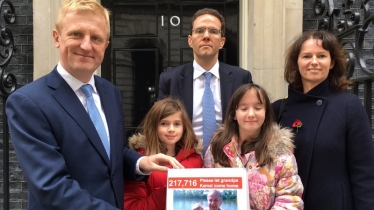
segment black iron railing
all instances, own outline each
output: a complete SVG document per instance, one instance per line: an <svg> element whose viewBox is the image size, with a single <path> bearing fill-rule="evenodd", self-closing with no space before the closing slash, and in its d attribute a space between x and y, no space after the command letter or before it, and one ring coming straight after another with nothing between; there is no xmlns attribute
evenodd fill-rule
<svg viewBox="0 0 374 210"><path fill-rule="evenodd" d="M15 23L15 9L13 5L10 1L6 0L0 0L0 10L4 20L5 24L0 26L0 45L2 49L0 51L0 94L2 98L3 106L2 112L3 120L3 134L2 132L3 149L3 210L9 210L9 135L8 128L7 119L5 111L5 105L7 98L11 93L15 91L17 87L16 78L13 74L5 72L5 69L8 65L13 55L14 49L14 42L13 35L10 29L5 26L7 25Z"/></svg>
<svg viewBox="0 0 374 210"><path fill-rule="evenodd" d="M362 92L365 108L371 122L372 124L372 103L371 101L373 97L372 90L372 83L374 80L374 45L369 42L374 43L374 19L373 8L370 8L369 0L363 0L359 1L351 0L315 0L314 7L315 15L320 18L318 22L318 30L328 30L335 34L347 51L348 53L348 66L347 77L351 79L354 83L351 88L352 92L358 95ZM368 65L368 61L372 61L370 65Z"/></svg>

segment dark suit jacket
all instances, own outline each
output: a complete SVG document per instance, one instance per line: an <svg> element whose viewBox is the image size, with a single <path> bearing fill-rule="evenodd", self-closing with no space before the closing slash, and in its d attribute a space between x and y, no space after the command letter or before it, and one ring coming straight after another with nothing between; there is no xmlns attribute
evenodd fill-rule
<svg viewBox="0 0 374 210"><path fill-rule="evenodd" d="M120 91L111 83L95 75L95 84L99 93L109 129L111 154L110 161L108 158L99 136L88 114L72 89L58 73L56 67L51 73L23 87L11 94L6 103L6 109L12 142L24 175L29 187L28 209L72 209L76 210L91 209L123 209L123 200L124 172L126 177L135 179L135 168L136 162L140 155L124 147L124 122Z"/></svg>
<svg viewBox="0 0 374 210"><path fill-rule="evenodd" d="M182 100L189 115L190 119L192 119L193 109L193 62L188 63L171 69L166 72L164 72L160 75L159 84L159 91L158 100L170 96L174 98L178 98ZM244 84L248 83L252 83L251 73L248 71L238 67L219 62L220 86L221 90L222 116L224 118L229 101L232 95L238 87Z"/></svg>

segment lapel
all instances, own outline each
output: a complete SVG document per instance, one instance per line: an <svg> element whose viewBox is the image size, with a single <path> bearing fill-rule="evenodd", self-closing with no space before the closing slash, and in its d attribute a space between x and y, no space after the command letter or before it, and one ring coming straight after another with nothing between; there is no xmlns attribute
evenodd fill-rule
<svg viewBox="0 0 374 210"><path fill-rule="evenodd" d="M97 132L92 131L96 131L95 127L86 111L78 98L74 92L71 88L59 74L56 68L47 76L47 85L55 91L51 94L55 99L72 119L76 121L79 126L87 136L90 142L91 142L108 165L110 166L110 162L107 156L105 149Z"/></svg>
<svg viewBox="0 0 374 210"><path fill-rule="evenodd" d="M219 70L220 78L221 96L222 116L223 120L225 117L225 115L228 104L229 101L233 92L232 93L234 79L231 75L231 69L229 69L227 65L221 62L219 62Z"/></svg>
<svg viewBox="0 0 374 210"><path fill-rule="evenodd" d="M304 112L301 110L306 110L310 113L309 117L313 117L313 123L311 123L307 131L306 137L301 140L306 144L305 148L307 148L305 154L299 159L303 159L300 162L306 163L301 167L300 167L298 172L300 176L304 178L304 189L308 185L309 173L311 166L314 153L314 147L319 127L325 110L328 103L327 97L330 93L329 83L327 79L318 85L306 94L300 92L295 90L289 84L288 91L288 100L286 104L294 104L293 109L295 113ZM317 108L314 105L318 99L324 102ZM304 103L306 105L304 108ZM309 105L312 104L312 106Z"/></svg>
<svg viewBox="0 0 374 210"><path fill-rule="evenodd" d="M191 62L185 65L182 70L178 78L179 84L178 82L181 98L185 106L187 112L191 120L192 120L193 108L193 63Z"/></svg>

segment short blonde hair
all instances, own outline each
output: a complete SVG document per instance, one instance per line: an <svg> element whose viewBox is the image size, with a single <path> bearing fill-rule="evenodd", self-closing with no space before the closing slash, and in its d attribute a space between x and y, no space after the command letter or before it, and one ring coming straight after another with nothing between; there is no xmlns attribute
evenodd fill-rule
<svg viewBox="0 0 374 210"><path fill-rule="evenodd" d="M60 32L63 26L63 20L67 13L74 12L80 12L84 11L93 12L103 16L105 18L107 27L107 37L109 41L110 31L110 18L109 20L110 11L99 3L94 0L65 0L60 7L58 13L57 19L55 25L57 31Z"/></svg>

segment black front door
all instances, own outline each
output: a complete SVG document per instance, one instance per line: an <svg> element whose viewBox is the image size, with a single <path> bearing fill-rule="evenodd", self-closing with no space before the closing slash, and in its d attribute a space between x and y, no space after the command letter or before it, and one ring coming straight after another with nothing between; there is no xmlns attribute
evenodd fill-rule
<svg viewBox="0 0 374 210"><path fill-rule="evenodd" d="M239 4L238 0L202 0L197 1L169 0L102 0L101 3L111 10L111 35L110 44L106 52L102 68L102 76L115 84L121 90L123 97L123 106L125 114L125 123L128 136L132 134L150 108L157 99L159 74L167 69L193 60L192 49L188 46L187 37L190 32L191 17L199 9L207 7L216 9L226 18L226 43L220 52L219 60L232 65L238 65L239 61L238 51L239 29Z"/></svg>

